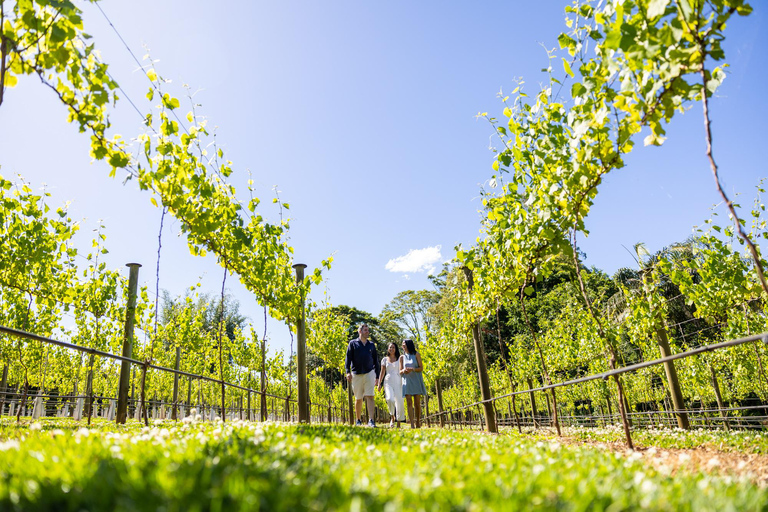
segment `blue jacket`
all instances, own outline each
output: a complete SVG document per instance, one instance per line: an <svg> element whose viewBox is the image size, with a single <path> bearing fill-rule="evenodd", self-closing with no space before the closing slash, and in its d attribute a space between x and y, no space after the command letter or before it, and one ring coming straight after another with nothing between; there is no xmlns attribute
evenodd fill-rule
<svg viewBox="0 0 768 512"><path fill-rule="evenodd" d="M358 337L350 341L347 349L345 365L346 373L359 374L365 374L373 370L375 371L377 380L379 377L380 370L376 348L374 342L369 339L364 345Z"/></svg>

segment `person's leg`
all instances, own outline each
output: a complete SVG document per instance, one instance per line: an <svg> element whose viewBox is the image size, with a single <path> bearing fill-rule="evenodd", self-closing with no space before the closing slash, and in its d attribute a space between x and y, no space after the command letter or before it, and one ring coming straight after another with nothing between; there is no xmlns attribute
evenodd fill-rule
<svg viewBox="0 0 768 512"><path fill-rule="evenodd" d="M362 375L354 374L352 380L352 387L356 401L355 404L356 418L357 422L361 422L362 407L362 403L366 394L367 378L367 374Z"/></svg>
<svg viewBox="0 0 768 512"><path fill-rule="evenodd" d="M403 397L401 394L396 397L395 402L396 413L397 415L396 419L399 427L399 422L404 422L406 418L405 415L405 406Z"/></svg>
<svg viewBox="0 0 768 512"><path fill-rule="evenodd" d="M375 371L372 370L364 375L365 381L364 388L365 386L364 396L366 403L369 421L369 426L375 426L375 404L374 400L375 388Z"/></svg>
<svg viewBox="0 0 768 512"><path fill-rule="evenodd" d="M395 408L397 411L397 422L405 421L405 400L403 400L403 395L399 395L395 400Z"/></svg>
<svg viewBox="0 0 768 512"><path fill-rule="evenodd" d="M386 401L390 418L390 426L391 428L394 424L396 413L396 402L394 398L390 392L389 397Z"/></svg>
<svg viewBox="0 0 768 512"><path fill-rule="evenodd" d="M375 415L375 406L374 397L372 396L366 396L365 398L367 409L369 420L370 421L374 421Z"/></svg>
<svg viewBox="0 0 768 512"><path fill-rule="evenodd" d="M416 429L421 427L421 395L416 395L413 397L414 401Z"/></svg>
<svg viewBox="0 0 768 512"><path fill-rule="evenodd" d="M414 417L413 400L413 396L411 395L406 395L408 418L412 429L413 427L414 429Z"/></svg>

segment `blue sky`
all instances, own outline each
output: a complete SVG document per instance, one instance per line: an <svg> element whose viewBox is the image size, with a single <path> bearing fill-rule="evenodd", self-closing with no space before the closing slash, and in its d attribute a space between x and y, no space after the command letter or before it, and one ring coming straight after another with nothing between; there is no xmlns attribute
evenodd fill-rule
<svg viewBox="0 0 768 512"><path fill-rule="evenodd" d="M513 89L515 78L523 77L529 92L537 90L547 61L543 46L554 47L563 25L565 2L494 1L478 2L287 2L103 1L99 3L139 59L148 47L160 75L173 81L166 90L183 97L182 84L189 84L229 158L236 164L232 182L245 197L249 169L265 206L277 185L282 200L290 203L291 237L297 260L313 267L333 253L334 268L325 274L331 302L352 305L375 314L399 291L430 287L425 273L452 257L455 244L472 244L479 230L479 188L491 175L490 126L474 116L483 111L502 117L497 91ZM56 205L70 200L72 217L83 220L82 247L101 218L106 226L112 268L134 260L143 264L141 279L153 290L160 212L133 183L107 177L107 167L88 158L88 138L66 123L66 114L51 92L30 78L8 91L0 112L0 173L7 178L19 173L36 187L46 183ZM625 249L642 240L652 250L682 239L709 216L709 208L719 201L705 156L701 110L699 105L673 121L663 148L643 148L639 141L625 168L607 177L587 224L592 234L580 242L588 263L610 272L635 263ZM765 5L754 1L755 13L732 21L725 46L730 74L712 104L715 154L729 192L742 192L750 204L758 180L765 175L766 63L763 51L768 41ZM163 240L160 286L175 295L202 279L203 289L215 293L220 287L222 272L211 259L190 257L176 221L168 220ZM84 24L125 93L145 112L152 106L143 98L149 84L98 9L83 1ZM123 98L112 117L115 132L129 138L141 133L141 119ZM227 284L259 331L263 328L259 306L231 277ZM288 329L271 321L270 334L275 347L288 347ZM265 207L266 216L276 219L277 211Z"/></svg>

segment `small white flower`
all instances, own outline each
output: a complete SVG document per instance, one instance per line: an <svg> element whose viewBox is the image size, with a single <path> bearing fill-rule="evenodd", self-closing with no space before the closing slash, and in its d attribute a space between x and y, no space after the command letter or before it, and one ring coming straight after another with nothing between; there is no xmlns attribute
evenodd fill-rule
<svg viewBox="0 0 768 512"><path fill-rule="evenodd" d="M12 449L18 450L20 447L20 443L16 440L11 440L4 442L0 442L0 451L6 451Z"/></svg>
<svg viewBox="0 0 768 512"><path fill-rule="evenodd" d="M32 431L37 431L42 429L42 424L39 422L34 422L29 426L29 430Z"/></svg>

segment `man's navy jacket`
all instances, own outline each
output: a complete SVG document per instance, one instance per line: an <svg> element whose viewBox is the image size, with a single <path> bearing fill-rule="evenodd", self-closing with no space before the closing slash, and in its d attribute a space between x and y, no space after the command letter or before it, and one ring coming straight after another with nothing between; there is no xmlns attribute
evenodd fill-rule
<svg viewBox="0 0 768 512"><path fill-rule="evenodd" d="M370 338L364 345L358 337L350 341L347 349L345 367L347 373L358 374L365 374L375 369L377 379L379 378L380 368L379 368L377 352L374 343Z"/></svg>

